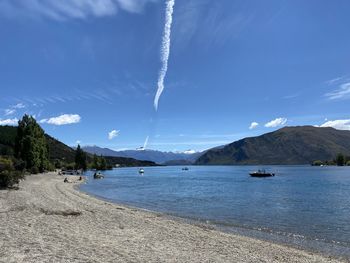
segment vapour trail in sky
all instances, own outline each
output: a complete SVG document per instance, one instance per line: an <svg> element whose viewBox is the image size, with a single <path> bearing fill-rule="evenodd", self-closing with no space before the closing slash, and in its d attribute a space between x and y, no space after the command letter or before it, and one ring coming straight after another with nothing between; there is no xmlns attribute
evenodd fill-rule
<svg viewBox="0 0 350 263"><path fill-rule="evenodd" d="M158 86L156 94L154 100L154 105L156 112L158 109L158 105L160 97L164 89L164 80L166 76L168 67L168 61L170 52L171 36L171 28L173 17L173 11L175 3L175 0L168 0L166 6L166 10L165 23L161 49L161 61L162 65L160 71L159 70L158 82Z"/></svg>
<svg viewBox="0 0 350 263"><path fill-rule="evenodd" d="M149 136L147 136L144 143L143 149L147 149L146 148L148 144Z"/></svg>

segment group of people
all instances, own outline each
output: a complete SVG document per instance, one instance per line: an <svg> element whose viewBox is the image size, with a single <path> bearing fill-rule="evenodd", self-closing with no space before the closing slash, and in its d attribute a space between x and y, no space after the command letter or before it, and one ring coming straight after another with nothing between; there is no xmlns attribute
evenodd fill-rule
<svg viewBox="0 0 350 263"><path fill-rule="evenodd" d="M64 179L64 183L70 183L70 182L66 176ZM78 181L82 181L83 179L83 177L81 176L79 176Z"/></svg>

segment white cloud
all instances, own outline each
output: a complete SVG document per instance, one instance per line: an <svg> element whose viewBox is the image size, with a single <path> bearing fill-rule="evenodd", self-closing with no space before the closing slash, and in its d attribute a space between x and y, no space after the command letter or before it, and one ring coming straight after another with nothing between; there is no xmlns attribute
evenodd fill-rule
<svg viewBox="0 0 350 263"><path fill-rule="evenodd" d="M17 112L15 111L18 109L26 108L24 107L26 106L22 103L18 103L18 104L10 106L9 107L9 108L4 110L5 112L5 116L11 115Z"/></svg>
<svg viewBox="0 0 350 263"><path fill-rule="evenodd" d="M338 83L343 80L345 76L342 76L338 77L331 79L325 82L327 83L325 84L332 85L336 83Z"/></svg>
<svg viewBox="0 0 350 263"><path fill-rule="evenodd" d="M13 106L12 107L12 108L17 109L21 109L26 107L23 103L19 103Z"/></svg>
<svg viewBox="0 0 350 263"><path fill-rule="evenodd" d="M16 118L12 118L14 119L3 119L5 120L0 119L0 125L9 125L14 126L18 124L18 119Z"/></svg>
<svg viewBox="0 0 350 263"><path fill-rule="evenodd" d="M256 122L252 122L250 125L249 129L251 130L257 128L259 124Z"/></svg>
<svg viewBox="0 0 350 263"><path fill-rule="evenodd" d="M63 21L69 19L85 19L89 17L101 17L115 15L119 9L135 13L141 12L145 4L149 2L154 2L157 0L2 0L0 3L0 13L9 17L43 17L59 21Z"/></svg>
<svg viewBox="0 0 350 263"><path fill-rule="evenodd" d="M328 121L318 127L332 127L339 130L350 130L350 119L345 119L343 120L338 120Z"/></svg>
<svg viewBox="0 0 350 263"><path fill-rule="evenodd" d="M133 13L137 12L141 12L144 6L147 2L155 2L158 0L117 0L118 3L120 7L121 8L129 12L133 12Z"/></svg>
<svg viewBox="0 0 350 263"><path fill-rule="evenodd" d="M341 84L339 88L338 89L331 92L325 94L326 97L330 100L336 100L341 99L350 98L350 82L345 83Z"/></svg>
<svg viewBox="0 0 350 263"><path fill-rule="evenodd" d="M78 140L77 139L76 144L81 144L81 142L82 141Z"/></svg>
<svg viewBox="0 0 350 263"><path fill-rule="evenodd" d="M108 139L111 140L116 137L118 136L120 131L118 130L119 131L115 130L112 130L112 131L108 133Z"/></svg>
<svg viewBox="0 0 350 263"><path fill-rule="evenodd" d="M285 123L286 125L287 119L285 118L277 118L265 124L265 127L270 128L274 127L283 126Z"/></svg>
<svg viewBox="0 0 350 263"><path fill-rule="evenodd" d="M17 111L14 109L5 109L5 116L11 115L15 113Z"/></svg>
<svg viewBox="0 0 350 263"><path fill-rule="evenodd" d="M80 122L81 118L78 114L64 114L59 116L50 118L48 119L44 119L40 120L40 123L45 123L60 126L60 125L64 125L78 123Z"/></svg>

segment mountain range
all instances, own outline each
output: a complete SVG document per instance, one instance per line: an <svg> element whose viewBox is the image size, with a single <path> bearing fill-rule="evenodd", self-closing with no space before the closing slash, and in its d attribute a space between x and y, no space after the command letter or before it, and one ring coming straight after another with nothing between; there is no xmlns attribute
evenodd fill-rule
<svg viewBox="0 0 350 263"><path fill-rule="evenodd" d="M194 152L189 151L181 153L173 152L164 152L153 150L137 150L115 151L107 148L103 148L95 146L87 146L82 148L89 153L88 158L92 158L92 154L103 155L111 162L120 164L123 166L146 166L159 164L174 165L180 164L185 165L191 164L202 165L213 165L266 164L309 164L316 160L326 161L333 160L339 152L346 156L350 156L350 131L342 130L338 130L328 127L298 126L296 127L285 127L278 130L255 137L248 137L223 146L218 147L202 152ZM56 139L46 134L51 160L63 160L68 163L74 162L75 150ZM0 155L13 155L14 141L16 136L17 128L9 126L0 126Z"/></svg>
<svg viewBox="0 0 350 263"><path fill-rule="evenodd" d="M333 160L339 152L350 157L350 131L344 130L338 130L328 127L299 126L297 127L285 127L273 132L267 133L260 136L241 139L218 149L211 149L206 152L196 160L195 164L200 165L224 165L247 164L309 164L316 160L326 161L327 160Z"/></svg>
<svg viewBox="0 0 350 263"><path fill-rule="evenodd" d="M133 150L115 151L108 148L103 148L96 146L84 146L83 150L89 153L94 154L106 156L122 157L129 158L133 158L139 160L145 160L154 162L160 164L170 164L174 165L181 164L190 164L195 162L198 157L203 154L200 152L187 151L185 152L165 152L154 150Z"/></svg>

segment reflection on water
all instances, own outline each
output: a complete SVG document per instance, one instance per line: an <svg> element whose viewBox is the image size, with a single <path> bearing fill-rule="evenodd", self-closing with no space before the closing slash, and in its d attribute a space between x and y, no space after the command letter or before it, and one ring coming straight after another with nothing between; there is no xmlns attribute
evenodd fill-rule
<svg viewBox="0 0 350 263"><path fill-rule="evenodd" d="M325 252L350 257L350 167L277 166L265 167L243 166L191 166L187 172L178 167L144 167L145 173L141 176L138 168L122 168L104 172L106 176L104 180L91 180L91 172L88 172L89 180L87 184L81 186L82 190L107 199L117 202L166 213L186 218L210 223L218 226L223 229L278 241L286 241L300 246L319 249ZM249 176L248 172L261 168L277 173L275 177L267 178L253 178Z"/></svg>

